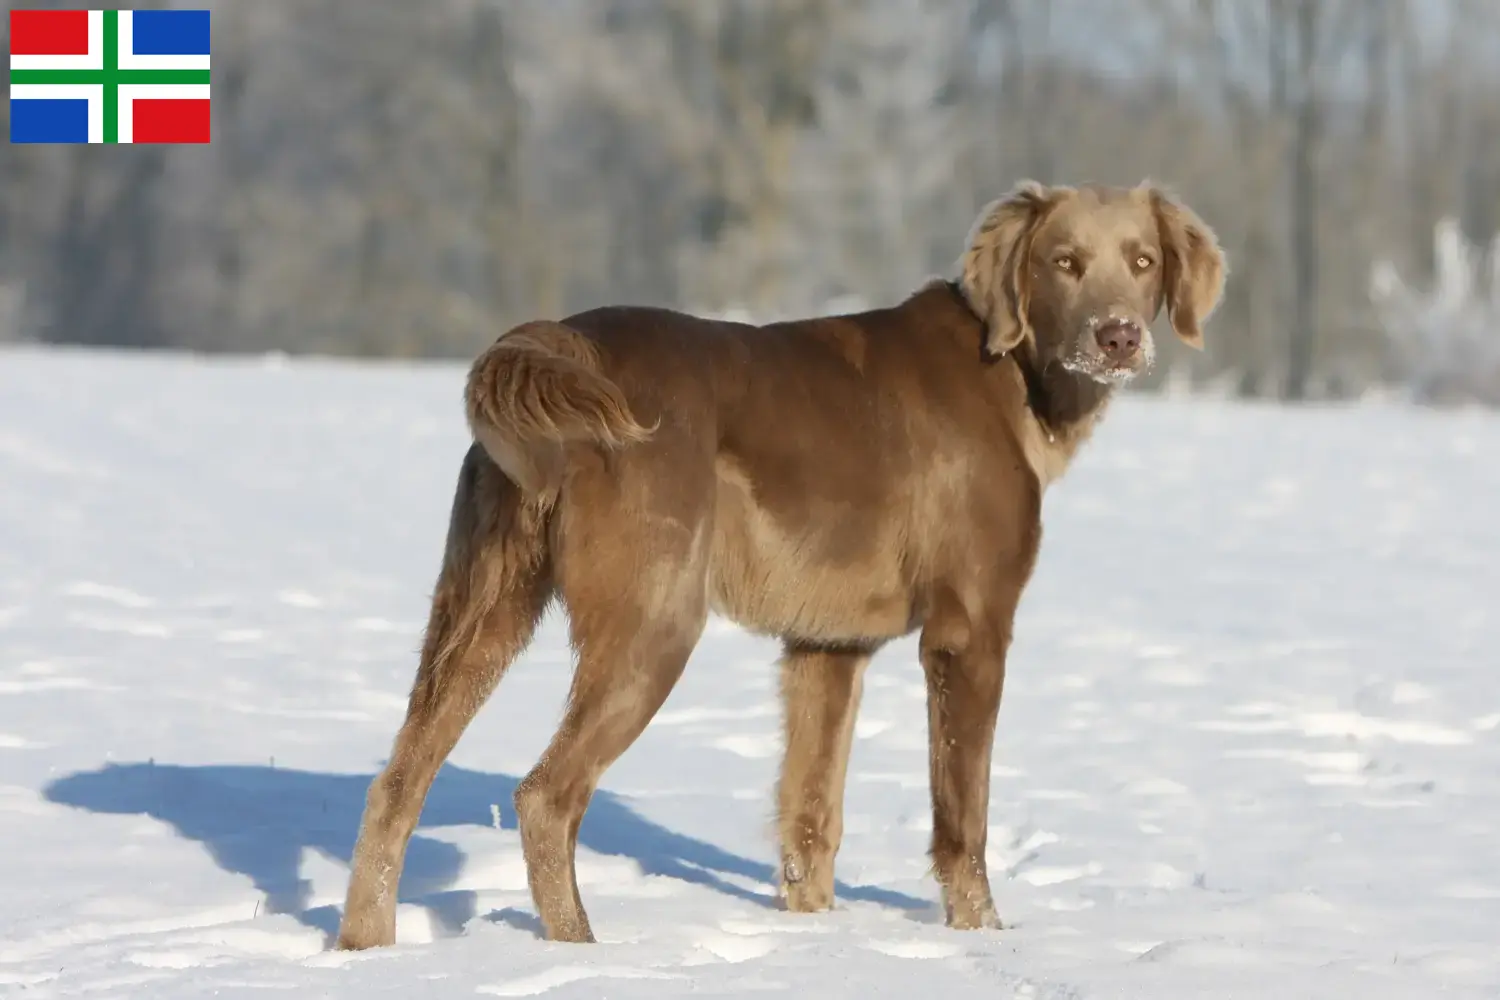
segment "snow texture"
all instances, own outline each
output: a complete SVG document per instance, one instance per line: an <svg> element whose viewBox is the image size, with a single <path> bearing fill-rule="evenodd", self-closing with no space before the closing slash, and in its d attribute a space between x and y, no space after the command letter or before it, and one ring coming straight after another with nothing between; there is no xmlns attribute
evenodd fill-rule
<svg viewBox="0 0 1500 1000"><path fill-rule="evenodd" d="M401 719L464 437L458 365L392 366L6 350L0 366L0 995L34 997L659 997L701 996L1133 998L1496 997L1500 979L1500 422L1493 414L1368 405L1340 410L1125 398L1047 502L1044 554L1020 613L995 757L989 857L1006 932L954 932L942 927L924 857L929 827L923 690L911 639L887 648L872 667L853 752L837 911L801 917L774 908L770 798L779 745L773 644L715 619L665 710L605 779L581 831L580 884L601 944L577 947L541 941L526 885L510 795L557 723L570 669L561 618L553 615L441 772L410 850L395 948L352 955L329 951L364 793Z"/></svg>

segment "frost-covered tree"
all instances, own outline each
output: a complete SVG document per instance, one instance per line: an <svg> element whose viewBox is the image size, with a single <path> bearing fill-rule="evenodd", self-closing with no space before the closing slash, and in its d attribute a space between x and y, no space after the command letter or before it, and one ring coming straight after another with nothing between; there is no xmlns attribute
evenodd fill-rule
<svg viewBox="0 0 1500 1000"><path fill-rule="evenodd" d="M882 304L900 298L926 276L951 264L976 207L976 198L959 179L966 146L976 131L950 96L954 59L967 27L968 11L946 0L924 0L908 5L841 5L837 44L827 55L814 85L819 127L804 147L798 175L798 244L811 258L798 270L820 282L813 295L853 296ZM1004 178L990 178L991 190L1007 185Z"/></svg>
<svg viewBox="0 0 1500 1000"><path fill-rule="evenodd" d="M1457 220L1449 216L1436 225L1434 235L1434 278L1430 289L1414 288L1388 259L1377 262L1371 272L1371 293L1391 354L1395 376L1416 401L1423 403L1473 401L1500 406L1500 235L1486 248L1467 241Z"/></svg>

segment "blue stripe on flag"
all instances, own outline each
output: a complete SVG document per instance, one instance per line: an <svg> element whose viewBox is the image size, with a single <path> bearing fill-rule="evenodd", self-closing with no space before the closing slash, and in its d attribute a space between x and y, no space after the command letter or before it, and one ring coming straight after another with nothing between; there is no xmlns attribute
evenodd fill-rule
<svg viewBox="0 0 1500 1000"><path fill-rule="evenodd" d="M87 99L11 99L10 104L10 143L87 143L89 139Z"/></svg>
<svg viewBox="0 0 1500 1000"><path fill-rule="evenodd" d="M132 48L135 55L209 55L211 42L210 14L208 10L167 10L135 10L132 19Z"/></svg>

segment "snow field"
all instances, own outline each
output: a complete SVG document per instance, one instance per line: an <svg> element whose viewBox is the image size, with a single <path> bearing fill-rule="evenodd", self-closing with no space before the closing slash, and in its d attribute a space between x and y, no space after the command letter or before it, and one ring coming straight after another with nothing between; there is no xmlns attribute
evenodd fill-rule
<svg viewBox="0 0 1500 1000"><path fill-rule="evenodd" d="M1138 398L1121 400L1075 468L1048 496L1042 561L1020 612L995 756L989 861L1006 932L962 934L942 928L924 855L928 830L924 693L911 639L884 650L870 670L852 758L838 911L805 918L774 909L771 789L779 750L773 643L713 620L681 684L645 735L607 775L581 832L580 883L600 944L588 949L538 939L509 796L556 726L569 673L563 620L552 615L440 774L410 851L396 948L354 955L329 952L364 793L401 719L464 438L457 366L248 361L7 349L0 359L0 994L36 997L733 996L790 991L813 997L1496 997L1500 985L1500 418L1382 406L1300 409Z"/></svg>

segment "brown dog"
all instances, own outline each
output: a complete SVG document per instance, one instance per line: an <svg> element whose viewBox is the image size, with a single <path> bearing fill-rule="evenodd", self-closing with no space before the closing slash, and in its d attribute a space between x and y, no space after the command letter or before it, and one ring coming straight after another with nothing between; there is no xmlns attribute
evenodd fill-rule
<svg viewBox="0 0 1500 1000"><path fill-rule="evenodd" d="M555 596L565 603L578 662L565 717L542 758L514 796L532 895L549 938L580 942L594 939L574 878L578 827L601 776L643 731L678 679L712 609L756 632L781 636L786 746L777 792L785 905L795 912L831 907L848 755L865 663L881 644L920 629L920 656L928 687L933 867L952 928L997 925L985 859L991 750L1014 614L1039 550L1041 494L1085 441L1116 386L1148 367L1153 353L1148 325L1164 306L1177 335L1194 347L1221 294L1225 265L1214 234L1195 214L1156 188L1049 188L1028 181L985 209L971 233L956 282L933 281L893 308L755 327L649 308L604 308L508 331L472 365L465 398L475 440L459 473L446 548L409 708L385 770L372 782L355 852L338 945L359 949L394 942L396 893L406 847L435 774Z"/></svg>

